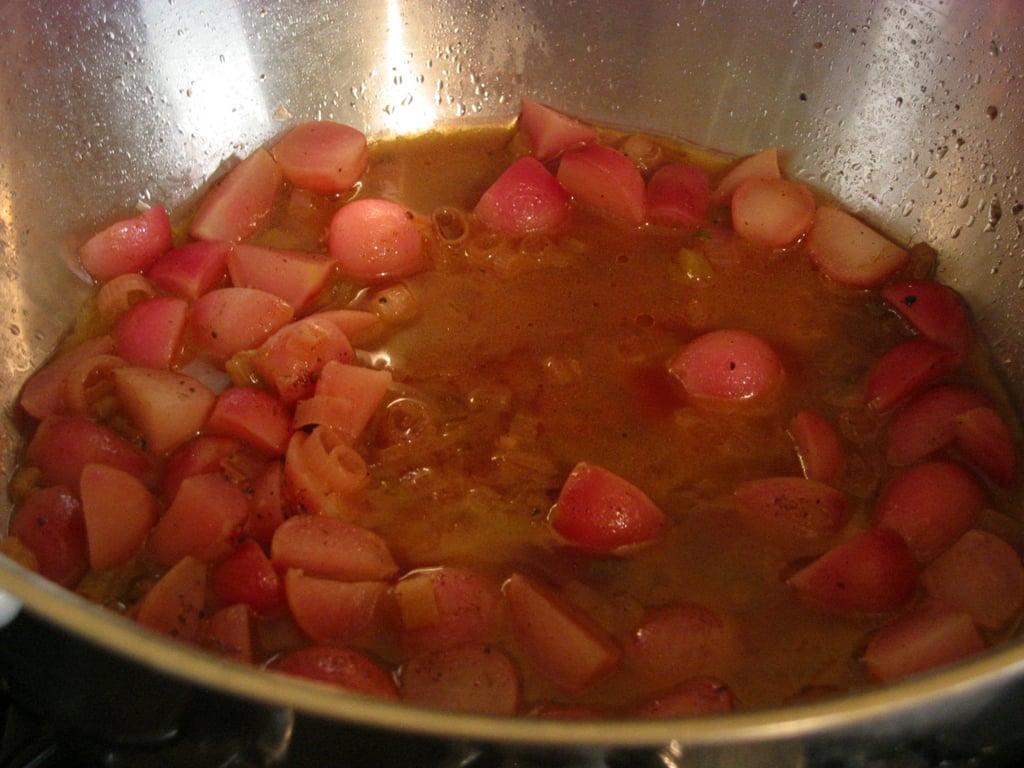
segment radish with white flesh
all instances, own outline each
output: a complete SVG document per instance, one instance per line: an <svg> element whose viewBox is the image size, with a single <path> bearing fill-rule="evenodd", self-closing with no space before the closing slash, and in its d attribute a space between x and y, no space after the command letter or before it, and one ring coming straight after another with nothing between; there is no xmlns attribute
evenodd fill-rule
<svg viewBox="0 0 1024 768"><path fill-rule="evenodd" d="M804 184L784 179L769 179L755 178L743 182L734 192L731 199L731 211L733 227L738 234L746 240L757 245L775 248L787 246L806 233L813 221L816 204L812 194Z"/></svg>
<svg viewBox="0 0 1024 768"><path fill-rule="evenodd" d="M530 98L524 96L519 119L519 128L526 137L534 157L541 161L547 161L557 157L568 150L578 148L594 142L598 136L593 127Z"/></svg>
<svg viewBox="0 0 1024 768"><path fill-rule="evenodd" d="M158 456L166 455L196 434L206 421L215 403L216 395L205 385L193 378L181 373L150 368L127 366L112 371L117 398L123 409L145 438L148 450Z"/></svg>
<svg viewBox="0 0 1024 768"><path fill-rule="evenodd" d="M189 233L194 239L238 242L254 234L270 213L283 182L281 170L270 154L265 149L257 149L233 168L205 194L191 222Z"/></svg>
<svg viewBox="0 0 1024 768"><path fill-rule="evenodd" d="M615 220L634 226L642 225L646 214L646 190L643 178L633 162L619 151L605 145L593 144L582 149L569 151L562 156L556 175L558 182L578 201L605 214Z"/></svg>
<svg viewBox="0 0 1024 768"><path fill-rule="evenodd" d="M908 252L890 241L850 214L831 206L819 205L815 212L813 223L807 237L807 245L816 266L829 277L842 284L858 288L872 288L880 285L905 264L909 257Z"/></svg>
<svg viewBox="0 0 1024 768"><path fill-rule="evenodd" d="M273 294L253 288L228 287L211 291L203 295L192 304L187 331L189 340L195 345L203 356L216 363L223 363L237 352L258 347L276 331L291 321L295 311L289 304Z"/></svg>
<svg viewBox="0 0 1024 768"><path fill-rule="evenodd" d="M327 121L311 121L296 126L290 130L271 148L271 153L280 168L285 179L294 186L323 194L336 194L348 191L358 182L366 168L368 160L368 149L365 135L356 129L343 124Z"/></svg>

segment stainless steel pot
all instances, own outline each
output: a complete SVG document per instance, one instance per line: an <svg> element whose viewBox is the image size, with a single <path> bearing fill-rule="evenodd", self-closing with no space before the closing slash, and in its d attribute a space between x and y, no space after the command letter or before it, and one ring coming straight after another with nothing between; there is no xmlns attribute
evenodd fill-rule
<svg viewBox="0 0 1024 768"><path fill-rule="evenodd" d="M53 349L86 288L64 263L77 238L142 200L175 206L189 199L233 152L243 156L299 119L334 118L378 135L417 131L442 122L510 118L524 93L594 120L661 131L741 154L772 144L788 148L788 168L901 239L929 241L943 256L941 276L967 295L1021 406L1024 389L1024 266L1021 262L1024 185L1020 172L1024 129L1024 7L1019 0L851 0L847 2L540 0L314 0L252 4L211 0L93 0L61 4L7 0L0 4L0 394L3 405L0 477L14 467L17 438L13 407L21 382ZM54 708L68 727L85 726L99 710L124 725L139 705L125 689L97 693L99 705L87 698L77 675L108 663L34 656L40 643L16 639L19 622L36 622L85 649L189 690L183 699L161 692L161 706L176 713L203 695L257 709L280 737L257 761L272 763L296 736L295 721L317 723L316 737L325 744L374 733L422 758L441 746L523 751L579 760L637 749L666 765L843 765L937 740L968 750L1024 741L1024 646L1018 641L967 663L899 685L813 704L677 722L567 723L463 717L371 702L241 669L140 631L0 558L0 588L25 608L8 630L5 675L40 706ZM67 711L45 694L36 671L45 667L77 709Z"/></svg>

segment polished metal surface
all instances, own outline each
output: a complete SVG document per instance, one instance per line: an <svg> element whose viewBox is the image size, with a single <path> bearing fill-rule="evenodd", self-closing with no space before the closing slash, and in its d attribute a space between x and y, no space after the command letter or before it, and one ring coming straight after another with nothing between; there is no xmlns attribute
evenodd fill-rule
<svg viewBox="0 0 1024 768"><path fill-rule="evenodd" d="M26 374L49 354L72 319L87 286L68 267L69 255L85 233L141 203L187 204L232 155L242 156L299 120L330 117L377 135L414 132L454 120L492 120L513 117L524 94L594 120L657 131L741 154L774 144L785 148L789 169L903 241L929 241L942 255L941 275L968 296L1019 407L1024 389L1024 304L1022 144L1024 137L1024 5L1018 0L755 1L481 0L321 0L251 3L216 0L91 0L70 4L0 1L0 334L0 476L9 476L17 454L13 404ZM678 764L731 765L779 751L778 765L796 765L810 735L929 732L954 715L960 720L990 705L1007 683L1023 675L1024 649L1018 644L935 676L844 700L698 722L624 724L614 728L587 724L476 720L368 703L234 668L150 637L0 560L0 586L49 620L137 660L219 689L335 719L460 738L552 745L663 745Z"/></svg>

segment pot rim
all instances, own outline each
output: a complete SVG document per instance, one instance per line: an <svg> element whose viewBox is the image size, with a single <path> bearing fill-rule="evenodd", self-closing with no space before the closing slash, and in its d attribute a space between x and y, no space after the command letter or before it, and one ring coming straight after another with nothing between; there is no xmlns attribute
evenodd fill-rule
<svg viewBox="0 0 1024 768"><path fill-rule="evenodd" d="M19 600L25 609L71 633L123 657L186 682L261 703L335 721L426 736L552 748L695 746L779 741L848 732L918 711L934 726L934 705L945 707L955 699L966 698L998 689L999 683L1024 674L1024 643L1017 639L967 660L903 681L812 702L717 715L667 719L546 720L541 718L471 715L371 699L288 676L263 672L152 632L41 577L6 557L0 557L0 588Z"/></svg>

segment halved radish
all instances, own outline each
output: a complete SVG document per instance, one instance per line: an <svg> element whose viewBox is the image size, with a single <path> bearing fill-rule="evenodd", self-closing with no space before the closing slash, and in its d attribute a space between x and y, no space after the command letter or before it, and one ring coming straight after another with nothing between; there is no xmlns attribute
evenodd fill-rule
<svg viewBox="0 0 1024 768"><path fill-rule="evenodd" d="M741 516L750 527L770 541L793 547L811 546L812 551L838 533L847 521L849 512L847 500L843 493L824 483L802 477L778 476L745 481L737 486L734 493L741 506Z"/></svg>
<svg viewBox="0 0 1024 768"><path fill-rule="evenodd" d="M634 226L642 225L646 214L646 192L643 178L633 162L619 151L605 145L593 144L582 149L566 152L561 158L556 176L562 187L577 200L613 218Z"/></svg>
<svg viewBox="0 0 1024 768"><path fill-rule="evenodd" d="M755 154L745 157L730 169L719 181L712 194L712 202L716 205L729 205L733 194L741 184L751 179L780 179L781 175L777 148L771 147Z"/></svg>
<svg viewBox="0 0 1024 768"><path fill-rule="evenodd" d="M484 192L474 208L474 212L478 219L491 229L515 235L534 233L553 234L564 228L570 217L570 196L549 171L534 157L523 157L513 162Z"/></svg>
<svg viewBox="0 0 1024 768"><path fill-rule="evenodd" d="M284 576L285 597L292 616L299 628L316 643L340 643L351 639L370 629L377 619L378 604L387 590L387 582L375 581L345 582L305 575L300 569L289 569Z"/></svg>
<svg viewBox="0 0 1024 768"><path fill-rule="evenodd" d="M328 250L337 262L342 273L360 281L371 282L402 277L420 271L426 265L423 237L414 214L402 205L385 199L363 198L343 205L333 216L328 231Z"/></svg>
<svg viewBox="0 0 1024 768"><path fill-rule="evenodd" d="M981 406L967 410L956 417L953 423L956 444L971 463L995 482L1004 487L1010 487L1016 475L1016 449L1012 435L1006 423L996 411L989 407Z"/></svg>
<svg viewBox="0 0 1024 768"><path fill-rule="evenodd" d="M280 168L269 153L261 148L249 155L217 182L204 196L191 222L189 232L195 239L237 242L254 234L271 210L283 180Z"/></svg>
<svg viewBox="0 0 1024 768"><path fill-rule="evenodd" d="M823 609L842 614L861 615L886 613L901 608L909 602L916 592L918 579L917 566L910 548L899 534L887 528L873 528L865 531L839 544L789 578L787 582L802 599Z"/></svg>
<svg viewBox="0 0 1024 768"><path fill-rule="evenodd" d="M273 661L269 668L275 671L335 686L352 692L389 700L397 700L400 696L390 674L363 653L349 648L322 645L304 648L290 652Z"/></svg>
<svg viewBox="0 0 1024 768"><path fill-rule="evenodd" d="M271 152L286 180L294 186L323 194L337 194L352 189L363 173L368 163L368 149L365 135L356 129L346 125L329 121L310 121L298 125L291 129L271 148Z"/></svg>
<svg viewBox="0 0 1024 768"><path fill-rule="evenodd" d="M735 706L734 696L726 683L717 678L702 675L692 678L647 699L632 709L632 714L640 717L661 718L668 718L694 716L702 714L723 713L732 711Z"/></svg>
<svg viewBox="0 0 1024 768"><path fill-rule="evenodd" d="M559 496L548 517L551 527L570 545L593 552L610 553L620 552L655 541L663 534L667 523L663 513L646 494L626 480L602 467L581 462L572 471L564 483Z"/></svg>
<svg viewBox="0 0 1024 768"><path fill-rule="evenodd" d="M885 487L876 505L875 520L878 525L894 530L903 537L918 560L927 561L938 555L975 524L987 502L984 490L970 472L958 464L948 461L932 461L916 465L902 472Z"/></svg>
<svg viewBox="0 0 1024 768"><path fill-rule="evenodd" d="M119 403L146 440L148 450L159 456L165 455L195 435L203 425L214 405L216 396L208 387L192 377L177 372L127 365L111 371Z"/></svg>
<svg viewBox="0 0 1024 768"><path fill-rule="evenodd" d="M207 580L207 565L194 557L184 557L175 563L148 591L140 602L136 617L139 624L157 632L188 642L198 640L205 603Z"/></svg>
<svg viewBox="0 0 1024 768"><path fill-rule="evenodd" d="M12 517L9 534L18 538L22 545L31 552L35 560L34 567L42 576L64 586L74 586L89 567L89 555L86 531L81 503L71 488L64 485L52 485L31 491Z"/></svg>
<svg viewBox="0 0 1024 768"><path fill-rule="evenodd" d="M134 476L116 468L99 464L90 464L83 468L80 481L80 493L91 569L101 571L127 561L139 550L157 519L157 501L144 484Z"/></svg>
<svg viewBox="0 0 1024 768"><path fill-rule="evenodd" d="M833 485L838 482L844 470L846 462L845 453L837 431L830 422L818 414L805 410L800 412L790 421L787 431L795 443L797 453L805 478Z"/></svg>
<svg viewBox="0 0 1024 768"><path fill-rule="evenodd" d="M523 97L518 127L526 136L534 157L541 161L551 160L568 150L573 149L592 143L597 137L595 129L567 115L527 97Z"/></svg>
<svg viewBox="0 0 1024 768"><path fill-rule="evenodd" d="M79 248L79 257L83 267L96 281L106 281L118 275L144 271L163 253L172 247L171 224L166 210L161 206L154 206L135 216L115 223L94 235Z"/></svg>
<svg viewBox="0 0 1024 768"><path fill-rule="evenodd" d="M578 691L586 688L612 672L619 664L621 651L609 635L576 609L569 606L547 589L521 574L514 574L505 582L504 591L509 610L512 632L517 645L526 658L547 680L568 691Z"/></svg>
<svg viewBox="0 0 1024 768"><path fill-rule="evenodd" d="M731 204L732 223L735 230L745 240L759 246L777 248L789 245L807 232L814 218L816 203L809 189L801 183L785 179L752 178L742 183L732 195Z"/></svg>
<svg viewBox="0 0 1024 768"><path fill-rule="evenodd" d="M956 418L974 408L988 405L988 399L975 390L957 385L940 385L924 391L906 403L889 425L888 434L887 461L894 466L908 466L947 446L956 439Z"/></svg>
<svg viewBox="0 0 1024 768"><path fill-rule="evenodd" d="M922 582L930 595L948 605L967 613L977 625L988 629L997 629L1003 626L1024 607L1024 569L1019 554L1003 539L987 531L970 530L930 564L922 574Z"/></svg>
<svg viewBox="0 0 1024 768"><path fill-rule="evenodd" d="M822 272L837 282L853 287L866 288L878 286L905 264L909 256L907 252L850 214L836 208L822 205L817 207L813 223L806 240L813 261Z"/></svg>
<svg viewBox="0 0 1024 768"><path fill-rule="evenodd" d="M646 187L646 200L647 220L657 224L677 227L696 228L706 220L710 206L710 182L707 172L699 166L688 163L669 163L658 168L648 181Z"/></svg>
<svg viewBox="0 0 1024 768"><path fill-rule="evenodd" d="M430 652L414 657L402 665L398 676L402 700L415 704L460 712L493 715L513 715L517 711L520 684L518 672L510 657L494 645L467 644Z"/></svg>
<svg viewBox="0 0 1024 768"><path fill-rule="evenodd" d="M395 575L398 569L385 540L372 531L341 519L307 514L293 516L281 523L274 533L271 546L271 556L274 566L280 570L299 569L310 575L346 581L368 581L388 579Z"/></svg>
<svg viewBox="0 0 1024 768"><path fill-rule="evenodd" d="M733 671L742 657L743 649L738 627L728 614L694 603L678 603L658 607L648 612L640 623L629 635L624 644L625 664L640 675L647 683L664 687L704 674L723 676Z"/></svg>
<svg viewBox="0 0 1024 768"><path fill-rule="evenodd" d="M883 298L915 329L925 337L949 347L958 353L961 358L966 356L972 342L973 336L967 306L960 294L950 287L931 279L912 279L896 281L885 285L880 292Z"/></svg>
<svg viewBox="0 0 1024 768"><path fill-rule="evenodd" d="M888 682L943 665L983 650L985 644L967 613L930 601L913 608L876 632L868 643L864 658L868 670L875 679Z"/></svg>
<svg viewBox="0 0 1024 768"><path fill-rule="evenodd" d="M867 374L865 386L865 401L872 410L883 412L892 409L930 386L957 367L958 361L956 353L946 346L922 337L916 337L898 344L886 352L873 363Z"/></svg>
<svg viewBox="0 0 1024 768"><path fill-rule="evenodd" d="M736 402L764 398L779 388L784 377L781 360L771 346L757 336L742 330L717 330L702 335L685 344L668 362L668 371L686 394L693 397Z"/></svg>

